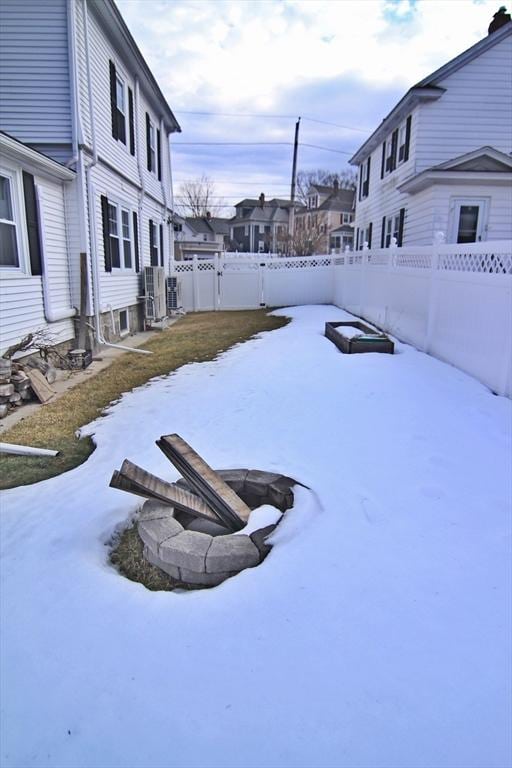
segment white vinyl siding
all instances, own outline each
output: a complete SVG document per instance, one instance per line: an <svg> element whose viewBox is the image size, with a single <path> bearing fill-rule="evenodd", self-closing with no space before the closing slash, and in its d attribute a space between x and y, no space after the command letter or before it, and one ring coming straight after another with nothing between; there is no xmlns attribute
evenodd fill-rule
<svg viewBox="0 0 512 768"><path fill-rule="evenodd" d="M44 329L57 344L74 338L74 325L71 318L49 324L45 319L41 276L35 276L25 273L6 272L0 271L0 353L29 333L37 329ZM34 179L40 195L40 214L43 220L44 240L43 244L45 267L50 282L50 297L52 308L56 311L69 309L71 305L69 270L69 260L64 201L64 190L61 183L36 175ZM28 262L25 232L21 238L22 248L21 259ZM24 216L19 228L25 228Z"/></svg>
<svg viewBox="0 0 512 768"><path fill-rule="evenodd" d="M418 143L416 154L416 172L420 171L486 145L507 153L512 151L512 78L511 73L512 51L512 36L508 36L438 84L447 90L438 101L420 105L420 113Z"/></svg>
<svg viewBox="0 0 512 768"><path fill-rule="evenodd" d="M28 144L44 150L46 154L60 161L71 158L72 131L68 52L67 9L66 0L1 0L0 19L0 48L2 52L2 60L0 68L0 123L2 130Z"/></svg>

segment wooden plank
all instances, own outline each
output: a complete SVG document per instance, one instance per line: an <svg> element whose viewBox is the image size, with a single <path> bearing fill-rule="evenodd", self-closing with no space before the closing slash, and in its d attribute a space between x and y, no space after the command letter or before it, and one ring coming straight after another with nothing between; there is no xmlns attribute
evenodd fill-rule
<svg viewBox="0 0 512 768"><path fill-rule="evenodd" d="M119 472L115 471L111 479L110 486L142 496L154 498L197 517L201 517L219 524L224 525L223 521L197 496L186 491L155 476L129 461L125 460Z"/></svg>
<svg viewBox="0 0 512 768"><path fill-rule="evenodd" d="M38 369L29 369L27 372L30 382L31 387L41 403L46 403L57 393L51 388L43 374Z"/></svg>
<svg viewBox="0 0 512 768"><path fill-rule="evenodd" d="M241 529L248 520L250 513L250 509L243 501L202 458L190 445L177 434L173 434L161 437L157 444L165 454L193 486L202 497L223 520L236 530Z"/></svg>

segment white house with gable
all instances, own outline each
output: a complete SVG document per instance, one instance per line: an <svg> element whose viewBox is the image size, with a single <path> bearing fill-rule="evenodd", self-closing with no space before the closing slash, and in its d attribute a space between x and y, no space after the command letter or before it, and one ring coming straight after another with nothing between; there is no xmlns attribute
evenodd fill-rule
<svg viewBox="0 0 512 768"><path fill-rule="evenodd" d="M36 157L50 157L54 165L44 167L47 177L61 182L59 209L48 191L44 191L45 202L35 209L43 262L61 263L61 284L49 270L51 291L63 290L62 280L68 280L66 337L71 334L72 319L80 302L80 253L87 254L87 313L97 341L111 340L143 327L143 266L161 265L168 274L173 252L169 135L181 129L113 0L2 0L0 31L2 62L0 77L0 131L18 142L18 164L14 145L10 146L8 170L2 172L0 182L17 204L11 211L16 218L18 254L3 258L0 267L1 292L0 321L13 329L8 340L1 340L1 349L32 325L46 328L52 333L62 327L53 324L50 313L34 313L34 262L29 252L28 221L22 203L23 187L22 146L34 153L24 159L43 173ZM60 220L65 216L65 241L57 252L50 230L54 211ZM15 285L17 301L13 303L11 293ZM40 290L38 300L43 308L43 296Z"/></svg>
<svg viewBox="0 0 512 768"><path fill-rule="evenodd" d="M512 235L512 24L509 15L500 10L486 37L411 88L349 161L359 168L355 224L355 247L361 249L366 241L370 247L389 247L396 238L397 245L429 245L439 237L455 243L509 239Z"/></svg>

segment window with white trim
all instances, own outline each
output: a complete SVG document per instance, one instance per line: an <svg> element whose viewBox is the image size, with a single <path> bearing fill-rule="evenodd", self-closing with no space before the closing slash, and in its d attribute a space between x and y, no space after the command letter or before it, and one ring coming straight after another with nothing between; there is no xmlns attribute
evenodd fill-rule
<svg viewBox="0 0 512 768"><path fill-rule="evenodd" d="M133 242L131 227L131 216L128 210L115 203L109 201L108 206L108 217L109 233L112 268L121 269L132 269L133 263L132 252Z"/></svg>
<svg viewBox="0 0 512 768"><path fill-rule="evenodd" d="M351 213L342 213L340 216L340 224L344 224L344 225L352 223L354 219L354 215Z"/></svg>
<svg viewBox="0 0 512 768"><path fill-rule="evenodd" d="M392 242L392 238L396 238L397 244L399 240L400 228L400 214L395 215L386 218L386 223L385 238L384 247L389 248Z"/></svg>
<svg viewBox="0 0 512 768"><path fill-rule="evenodd" d="M118 138L122 143L126 144L126 96L125 98L126 86L124 81L116 71L116 97L117 119L117 124Z"/></svg>
<svg viewBox="0 0 512 768"><path fill-rule="evenodd" d="M149 130L148 133L149 136L148 141L148 146L150 157L151 172L156 174L157 165L156 160L156 130L155 126L153 122L150 117L148 125Z"/></svg>
<svg viewBox="0 0 512 768"><path fill-rule="evenodd" d="M16 220L16 214L14 196L13 178L2 173L0 176L0 266L10 268L20 268L20 261L18 241L18 223Z"/></svg>

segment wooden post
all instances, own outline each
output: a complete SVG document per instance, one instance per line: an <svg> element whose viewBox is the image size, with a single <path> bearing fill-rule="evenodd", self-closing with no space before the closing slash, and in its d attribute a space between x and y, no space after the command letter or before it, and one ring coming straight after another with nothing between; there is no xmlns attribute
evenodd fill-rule
<svg viewBox="0 0 512 768"><path fill-rule="evenodd" d="M87 257L86 253L82 252L80 254L80 310L79 319L78 342L78 348L85 350L86 338L86 322L87 300Z"/></svg>

